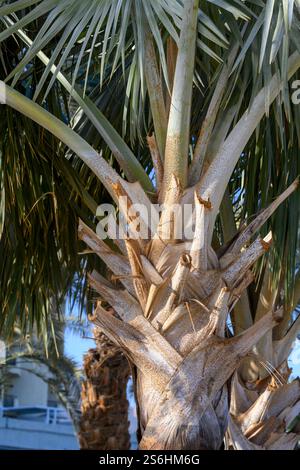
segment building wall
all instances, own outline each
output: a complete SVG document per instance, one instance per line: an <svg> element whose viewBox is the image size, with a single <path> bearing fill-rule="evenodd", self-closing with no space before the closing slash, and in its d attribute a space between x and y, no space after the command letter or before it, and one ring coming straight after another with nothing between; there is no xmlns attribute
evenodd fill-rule
<svg viewBox="0 0 300 470"><path fill-rule="evenodd" d="M22 360L18 359L16 365L11 370L11 375L10 386L8 391L9 395L16 397L15 406L47 406L48 400L48 386L41 378L34 374L34 372L43 372L45 375L47 368L43 365L39 365L29 361L25 362ZM25 368L29 371L23 369Z"/></svg>

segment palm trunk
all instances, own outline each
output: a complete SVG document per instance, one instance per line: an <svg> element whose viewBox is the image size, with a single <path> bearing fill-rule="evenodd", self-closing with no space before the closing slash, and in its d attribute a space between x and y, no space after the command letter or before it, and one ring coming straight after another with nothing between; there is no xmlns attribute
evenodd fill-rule
<svg viewBox="0 0 300 470"><path fill-rule="evenodd" d="M83 449L96 450L128 450L130 447L130 441L128 415L128 403L126 393L127 384L130 371L128 361L119 348L113 345L104 334L95 329L94 333L97 347L89 350L84 359L84 367L86 378L82 386L82 413L79 436L80 446Z"/></svg>
<svg viewBox="0 0 300 470"><path fill-rule="evenodd" d="M251 268L270 246L271 235L257 239L249 245L249 240L278 206L298 186L297 181L264 211L229 244L217 255L209 245L208 237L211 203L195 195L195 232L192 242L178 242L171 229L166 241L165 222L170 215L168 203L163 210L157 232L146 246L144 240L126 240L122 249L126 251L128 258L109 250L91 229L81 222L79 229L80 237L103 258L110 261L110 267L127 289L120 289L95 272L90 275L90 285L118 313L119 319L98 304L93 320L112 341L123 349L136 368L136 394L138 403L141 437L139 448L145 450L188 450L211 449L221 449L229 420L232 426L229 409L233 394L228 392L231 377L239 368L244 358L261 339L269 335L282 318L282 310L272 308L245 331L233 337L228 334L226 321L237 299L253 280ZM180 183L173 177L166 200L180 197ZM122 187L115 190L122 195ZM241 247L248 245L242 252Z"/></svg>
<svg viewBox="0 0 300 470"><path fill-rule="evenodd" d="M147 377L143 373L138 374L138 402L140 413L140 427L142 431L142 438L139 444L139 449L144 450L218 450L222 448L223 438L227 428L228 420L228 394L226 385L218 392L210 405L206 410L203 403L208 402L208 393L199 394L199 383L195 386L197 370L197 364L193 360L192 364L196 367L194 371L190 368L189 375L179 372L176 378L176 389L167 391L162 397L151 383L151 378Z"/></svg>

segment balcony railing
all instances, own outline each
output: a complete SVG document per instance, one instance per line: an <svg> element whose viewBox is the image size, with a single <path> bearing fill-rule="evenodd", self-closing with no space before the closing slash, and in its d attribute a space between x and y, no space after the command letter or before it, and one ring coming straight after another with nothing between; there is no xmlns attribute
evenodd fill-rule
<svg viewBox="0 0 300 470"><path fill-rule="evenodd" d="M29 421L42 422L49 425L67 425L72 424L68 414L65 409L60 408L48 407L24 407L20 406L18 407L0 407L0 418L9 418Z"/></svg>

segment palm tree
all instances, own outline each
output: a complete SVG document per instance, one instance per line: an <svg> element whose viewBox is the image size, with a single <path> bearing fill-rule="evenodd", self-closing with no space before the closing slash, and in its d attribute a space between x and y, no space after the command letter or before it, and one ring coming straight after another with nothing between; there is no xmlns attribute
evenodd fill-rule
<svg viewBox="0 0 300 470"><path fill-rule="evenodd" d="M299 2L270 0L257 2L178 0L84 2L23 1L5 3L0 9L5 25L0 41L15 33L29 48L6 80L16 84L35 56L46 65L32 101L5 83L0 81L0 100L30 118L49 131L82 160L101 182L121 211L127 228L131 229L136 217L130 210L136 202L155 213L157 201L162 204L157 229L152 234L146 219L139 215L140 230L106 244L84 220L79 222L79 237L106 265L111 274L105 277L94 271L89 276L89 283L104 301L96 306L92 320L126 355L133 366L139 421L140 449L220 449L227 429L226 446L238 449L294 448L298 439L292 424L299 411L299 381L289 382L288 355L299 326L299 318L292 325L294 308L297 303L297 268L294 262L297 240L297 226L291 223L296 195L285 201L298 188L298 169L292 156L299 150L298 107L291 105L289 82L300 67L299 42ZM87 95L87 77L98 62L100 85L107 66L113 78L118 66L122 68L126 85L123 133L129 132L131 140L141 137L149 119L147 102L148 98L154 134L147 139L155 173L155 185L152 180L149 166L143 167L126 142ZM42 91L45 98L56 79L77 104L103 138L118 163L120 171L111 167L99 152L76 132L35 102ZM194 208L194 217L187 222L195 228L192 239L178 234L174 211L189 204ZM44 26L32 40L24 30L32 21L47 14ZM275 244L271 252L272 234L266 232L269 219L283 202L281 222L273 220ZM49 58L42 50L57 34L59 39ZM71 80L65 76L73 59L76 63ZM124 206L122 197L127 197L128 206ZM112 306L118 317L109 313ZM130 129L125 126L129 115ZM254 238L260 229L263 235Z"/></svg>
<svg viewBox="0 0 300 470"><path fill-rule="evenodd" d="M86 378L82 385L82 412L80 422L79 440L81 449L100 450L126 450L130 449L130 441L128 415L127 384L130 372L128 362L121 349L109 341L105 335L95 328L94 336L96 343L96 348L88 351L84 358L84 368Z"/></svg>

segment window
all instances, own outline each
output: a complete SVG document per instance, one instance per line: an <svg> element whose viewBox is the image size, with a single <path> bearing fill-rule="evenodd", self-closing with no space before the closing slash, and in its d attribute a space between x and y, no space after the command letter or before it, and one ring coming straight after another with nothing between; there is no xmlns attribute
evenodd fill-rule
<svg viewBox="0 0 300 470"><path fill-rule="evenodd" d="M4 397L3 402L3 406L6 407L13 407L15 406L15 402L16 398L14 395L5 394Z"/></svg>

